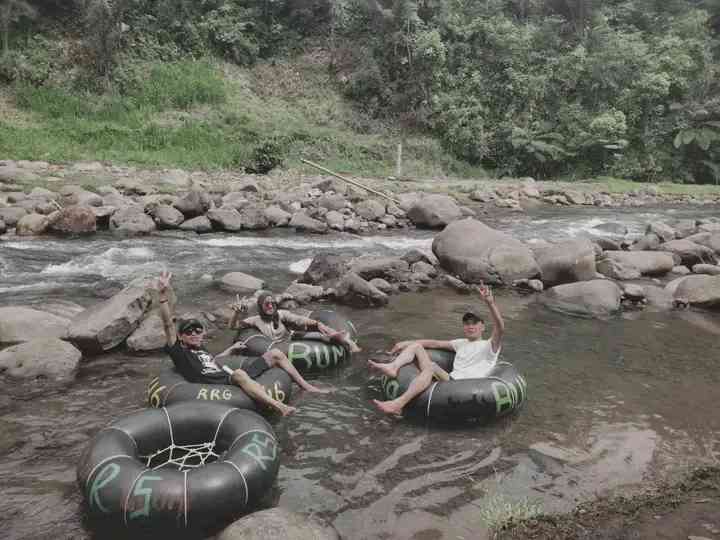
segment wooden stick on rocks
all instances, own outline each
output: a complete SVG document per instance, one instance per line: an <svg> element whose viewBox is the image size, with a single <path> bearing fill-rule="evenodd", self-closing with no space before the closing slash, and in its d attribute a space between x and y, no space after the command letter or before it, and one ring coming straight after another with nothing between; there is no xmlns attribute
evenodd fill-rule
<svg viewBox="0 0 720 540"><path fill-rule="evenodd" d="M373 189L362 184L358 182L344 177L326 168L312 162L308 160L301 158L301 162L305 163L335 177L340 179L352 185L363 189L371 193L375 194L388 200L398 205L400 204L399 201L393 198L388 195L381 192Z"/></svg>

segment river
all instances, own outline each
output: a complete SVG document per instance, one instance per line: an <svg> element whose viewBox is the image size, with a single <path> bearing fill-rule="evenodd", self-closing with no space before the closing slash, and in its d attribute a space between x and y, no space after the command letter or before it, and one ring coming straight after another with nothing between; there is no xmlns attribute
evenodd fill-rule
<svg viewBox="0 0 720 540"><path fill-rule="evenodd" d="M479 302L448 289L440 288L395 296L386 308L366 310L337 307L356 323L364 350L349 364L317 378L337 390L326 396L296 393L293 402L300 409L293 417L272 419L283 452L277 484L259 507L279 506L331 522L344 539L474 539L487 537L488 525L511 510L567 511L580 501L615 490L630 492L679 474L694 465L720 459L720 418L717 413L719 315L691 310L670 312L632 311L606 321L575 318L545 310L531 296L497 289L496 298L507 323L502 357L515 364L528 381L529 400L521 413L489 426L445 426L387 419L375 411L369 400L379 397L379 381L371 378L364 364L369 355L402 339L423 337L452 338L461 334L460 314ZM87 306L115 292L132 277L172 270L180 310L210 309L231 299L214 287L211 279L228 271L242 271L262 277L276 290L282 290L319 252L396 255L411 247L431 245L431 232L405 231L362 237L347 235L307 236L275 231L266 234L206 235L166 234L123 241L99 234L89 239L72 240L3 238L0 243L0 305L26 305L66 299ZM40 384L2 383L0 431L0 511L3 539L103 539L87 525L74 473L79 454L93 434L115 418L144 406L146 384L160 366L162 355L133 356L119 350L84 363L74 384L63 390L45 391ZM503 213L484 221L524 240L556 239L583 234L602 222L622 223L635 235L650 220L718 215L716 207L629 210L585 208L535 210L527 214ZM217 351L229 342L231 335L223 331L210 348Z"/></svg>

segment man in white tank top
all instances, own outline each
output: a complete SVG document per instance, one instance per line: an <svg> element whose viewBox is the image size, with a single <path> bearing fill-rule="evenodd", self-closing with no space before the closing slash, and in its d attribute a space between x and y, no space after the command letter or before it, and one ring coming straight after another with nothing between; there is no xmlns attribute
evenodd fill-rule
<svg viewBox="0 0 720 540"><path fill-rule="evenodd" d="M419 340L398 342L391 350L392 355L400 352L391 363L379 363L368 360L370 368L392 378L396 378L399 368L415 361L420 371L404 393L394 400L386 401L372 400L376 407L382 412L401 416L404 406L430 386L434 377L443 381L485 377L495 367L501 348L501 343L504 330L504 323L491 291L487 286L481 283L476 289L487 305L493 322L493 330L489 340L481 339L485 328L483 318L472 312L465 313L462 319L465 338L448 341L432 340ZM446 349L456 353L452 372L448 373L430 360L426 348Z"/></svg>

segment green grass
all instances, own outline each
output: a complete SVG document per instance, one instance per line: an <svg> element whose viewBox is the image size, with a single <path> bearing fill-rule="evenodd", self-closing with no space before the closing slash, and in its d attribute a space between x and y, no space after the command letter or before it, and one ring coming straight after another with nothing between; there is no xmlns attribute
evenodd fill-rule
<svg viewBox="0 0 720 540"><path fill-rule="evenodd" d="M352 109L330 84L324 64L289 62L258 66L252 71L202 60L130 66L122 92L100 96L90 93L79 93L60 87L15 87L10 97L24 122L19 122L8 116L0 120L0 155L7 159L44 160L54 162L97 160L146 166L216 169L238 169L252 164L256 148L268 141L279 141L285 169L316 173L300 162L301 156L316 161L331 169L356 175L385 176L394 175L397 137L393 129ZM411 177L484 176L483 172L447 156L438 143L429 137L407 137L404 149L403 175Z"/></svg>

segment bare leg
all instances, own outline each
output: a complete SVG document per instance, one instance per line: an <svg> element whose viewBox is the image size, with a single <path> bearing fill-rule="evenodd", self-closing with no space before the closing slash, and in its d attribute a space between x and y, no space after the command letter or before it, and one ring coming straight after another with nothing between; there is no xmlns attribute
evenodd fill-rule
<svg viewBox="0 0 720 540"><path fill-rule="evenodd" d="M350 337L350 333L346 331L344 332L338 331L330 336L331 341L339 344L346 348L352 353L362 352L362 350Z"/></svg>
<svg viewBox="0 0 720 540"><path fill-rule="evenodd" d="M393 400L383 402L378 400L373 400L374 405L382 412L398 416L401 415L404 408L410 401L425 390L431 385L436 369L441 369L431 361L427 352L423 347L418 345L414 350L420 372L413 380L406 391L400 396Z"/></svg>
<svg viewBox="0 0 720 540"><path fill-rule="evenodd" d="M264 387L249 377L246 372L241 369L236 369L231 376L231 382L243 389L251 398L265 405L272 407L284 416L291 414L296 411L295 407L286 405L280 401L276 400L267 394Z"/></svg>
<svg viewBox="0 0 720 540"><path fill-rule="evenodd" d="M412 363L416 357L416 352L418 348L422 348L422 346L417 343L412 343L400 352L392 362L388 363L378 363L368 359L368 364L370 368L392 378L396 377L399 369L403 366Z"/></svg>
<svg viewBox="0 0 720 540"><path fill-rule="evenodd" d="M263 358L267 361L269 365L279 367L286 371L297 384L303 389L310 392L319 393L330 393L331 389L325 389L317 387L307 382L292 364L286 355L281 351L277 349L272 349L263 355Z"/></svg>

